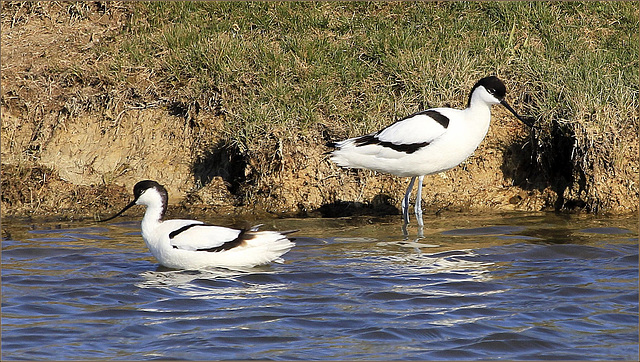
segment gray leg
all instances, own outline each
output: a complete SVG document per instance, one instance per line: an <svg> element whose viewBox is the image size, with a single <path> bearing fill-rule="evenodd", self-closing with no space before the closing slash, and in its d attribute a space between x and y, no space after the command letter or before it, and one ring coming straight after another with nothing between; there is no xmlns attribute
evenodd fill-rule
<svg viewBox="0 0 640 362"><path fill-rule="evenodd" d="M404 197L402 201L402 209L404 225L407 225L409 222L408 210L409 206L409 200L412 189L416 179L416 177L412 177Z"/></svg>
<svg viewBox="0 0 640 362"><path fill-rule="evenodd" d="M424 225L422 217L422 210L421 205L422 195L421 197L422 192L423 180L424 176L419 176L418 179L418 185L416 199L414 210L416 217L417 222L420 227Z"/></svg>
<svg viewBox="0 0 640 362"><path fill-rule="evenodd" d="M403 238L404 236L403 240L408 240L408 236L409 236L408 232L407 223L405 222L404 221L402 226Z"/></svg>
<svg viewBox="0 0 640 362"><path fill-rule="evenodd" d="M418 179L418 186L416 198L416 202L414 207L414 211L416 216L416 218L418 225L418 231L417 240L424 237L423 228L424 228L424 224L422 216L422 206L421 208L422 194L423 180L424 176L420 176Z"/></svg>

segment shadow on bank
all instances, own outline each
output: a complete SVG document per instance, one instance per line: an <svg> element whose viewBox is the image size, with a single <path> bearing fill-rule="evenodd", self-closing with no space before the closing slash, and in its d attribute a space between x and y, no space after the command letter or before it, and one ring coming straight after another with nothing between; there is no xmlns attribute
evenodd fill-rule
<svg viewBox="0 0 640 362"><path fill-rule="evenodd" d="M584 209L589 212L597 212L597 206L590 205L580 196L584 195L587 187L587 179L584 168L578 162L583 152L577 146L575 131L570 123L563 123L553 120L550 126L531 131L530 135L513 143L505 149L503 163L501 167L505 180L512 180L514 185L526 191L537 191L541 194L550 189L553 193L545 198L544 208L557 211L576 211ZM523 196L517 195L510 200L514 205L525 201Z"/></svg>

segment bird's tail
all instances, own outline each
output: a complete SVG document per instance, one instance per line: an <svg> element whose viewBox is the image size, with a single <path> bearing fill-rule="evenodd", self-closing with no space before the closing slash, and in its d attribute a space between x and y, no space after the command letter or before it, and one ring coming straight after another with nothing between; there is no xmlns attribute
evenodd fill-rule
<svg viewBox="0 0 640 362"><path fill-rule="evenodd" d="M291 230L282 232L272 231L261 231L251 230L246 232L246 243L254 252L251 253L254 260L250 263L255 266L260 265L267 264L271 262L282 262L281 256L291 250L296 245L285 236L299 230Z"/></svg>

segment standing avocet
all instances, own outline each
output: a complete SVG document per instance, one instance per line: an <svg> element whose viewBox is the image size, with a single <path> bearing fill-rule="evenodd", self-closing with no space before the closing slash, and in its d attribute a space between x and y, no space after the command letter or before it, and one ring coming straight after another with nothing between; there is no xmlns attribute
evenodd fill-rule
<svg viewBox="0 0 640 362"><path fill-rule="evenodd" d="M167 208L168 193L164 187L155 181L145 180L137 183L134 187L134 200L115 215L102 221L108 221L120 215L134 205L145 205L147 208L141 223L142 236L151 253L158 261L163 266L176 269L201 269L213 267L252 267L273 262L281 262L280 257L291 249L295 244L287 239L286 234L293 232L259 231L255 227L249 230L238 230L224 227L205 224L201 221L191 220L162 220Z"/></svg>
<svg viewBox="0 0 640 362"><path fill-rule="evenodd" d="M418 224L422 227L421 194L424 176L448 170L460 164L473 153L487 134L491 117L490 109L493 104L501 104L511 112L521 121L533 128L533 123L517 114L504 99L506 92L506 88L503 82L495 76L490 76L481 79L475 84L470 93L467 108L461 110L449 108L435 108L422 111L399 120L380 131L338 142L331 145L336 148L332 153L331 160L342 167L368 169L404 177L412 177L402 202L402 208L405 234L409 220L408 211L409 197L417 177L418 185L415 207L415 212Z"/></svg>

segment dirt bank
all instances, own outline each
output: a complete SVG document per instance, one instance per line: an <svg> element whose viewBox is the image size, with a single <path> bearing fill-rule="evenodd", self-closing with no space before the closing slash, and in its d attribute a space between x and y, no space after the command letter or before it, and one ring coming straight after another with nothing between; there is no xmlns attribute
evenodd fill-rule
<svg viewBox="0 0 640 362"><path fill-rule="evenodd" d="M288 216L334 216L396 213L408 179L362 171L340 169L327 160L325 142L351 136L338 122L319 123L305 131L264 129L260 137L247 144L236 144L227 137L227 116L234 110L222 109L220 93L191 94L185 84L172 89L160 88L153 69L131 69L123 79L103 76L101 53L90 50L98 46L118 47L121 31L132 15L127 3L3 3L2 16L2 216L65 215L72 217L95 217L116 211L130 199L131 186L141 179L154 179L167 186L173 205L216 213L265 213ZM628 129L595 130L558 121L532 133L500 107L494 107L492 125L485 141L470 159L451 171L425 178L423 201L426 213L471 210L560 210L619 213L638 212L638 119L628 121ZM601 134L614 134L615 145L605 144L611 140Z"/></svg>

